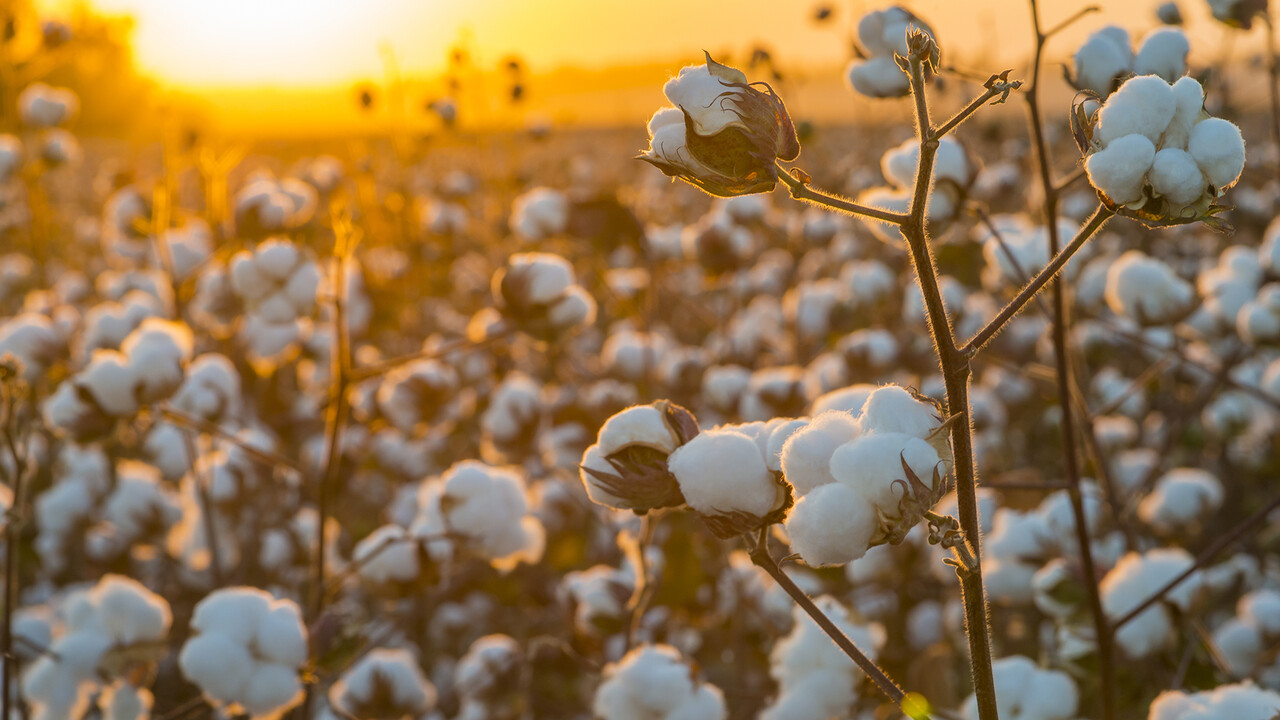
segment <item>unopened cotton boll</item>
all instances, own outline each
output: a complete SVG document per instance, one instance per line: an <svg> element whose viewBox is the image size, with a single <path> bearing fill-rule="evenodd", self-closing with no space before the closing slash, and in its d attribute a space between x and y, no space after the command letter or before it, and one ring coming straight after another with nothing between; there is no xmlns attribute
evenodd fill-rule
<svg viewBox="0 0 1280 720"><path fill-rule="evenodd" d="M1108 147L1118 139L1134 134L1141 135L1154 144L1172 120L1177 104L1171 84L1156 75L1142 75L1130 79L1111 95L1098 114L1097 134L1104 147Z"/></svg>
<svg viewBox="0 0 1280 720"><path fill-rule="evenodd" d="M1219 191L1225 190L1235 184L1243 170L1245 159L1245 144L1239 128L1229 121L1219 118L1206 118L1198 123L1192 128L1187 148L1210 183Z"/></svg>
<svg viewBox="0 0 1280 720"><path fill-rule="evenodd" d="M1111 141L1101 150L1090 155L1084 163L1091 184L1104 193L1115 203L1122 204L1137 201L1142 197L1143 179L1152 166L1156 153L1154 143L1143 134L1133 133ZM1164 82L1156 78L1156 82Z"/></svg>
<svg viewBox="0 0 1280 720"><path fill-rule="evenodd" d="M1155 75L1172 84L1185 73L1187 69L1186 58L1190 51L1190 44L1185 34L1178 28L1164 27L1152 30L1144 37L1134 61L1133 71L1138 75Z"/></svg>

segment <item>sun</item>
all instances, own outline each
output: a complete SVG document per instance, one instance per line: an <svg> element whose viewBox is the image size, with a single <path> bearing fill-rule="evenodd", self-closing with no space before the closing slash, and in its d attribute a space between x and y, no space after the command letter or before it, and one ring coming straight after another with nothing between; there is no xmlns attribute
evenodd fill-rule
<svg viewBox="0 0 1280 720"><path fill-rule="evenodd" d="M388 25L425 22L422 9L435 3L407 3L390 0L177 0L92 0L90 5L101 13L131 15L136 21L133 42L138 71L171 86L198 87L279 85L292 87L329 85L382 74L377 41ZM47 0L43 4L54 9L71 2Z"/></svg>

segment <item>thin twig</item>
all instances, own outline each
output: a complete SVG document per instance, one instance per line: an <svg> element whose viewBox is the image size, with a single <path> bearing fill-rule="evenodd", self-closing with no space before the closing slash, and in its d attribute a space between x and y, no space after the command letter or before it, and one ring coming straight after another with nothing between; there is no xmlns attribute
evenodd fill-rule
<svg viewBox="0 0 1280 720"><path fill-rule="evenodd" d="M866 216L889 224L900 225L907 220L907 215L861 205L812 188L809 184L796 178L785 168L776 163L778 177L787 185L793 198L849 214Z"/></svg>
<svg viewBox="0 0 1280 720"><path fill-rule="evenodd" d="M979 351L1051 281L1074 255L1082 248L1085 242L1114 214L1100 203L1085 225L1066 247L1055 253L1054 257L1018 295L1012 300L983 328L961 349L963 353L971 355ZM1052 237L1056 237L1056 222L1049 222L1049 231Z"/></svg>
<svg viewBox="0 0 1280 720"><path fill-rule="evenodd" d="M269 468L283 467L305 476L305 470L296 462L282 455L256 447L238 436L215 424L177 410L171 406L161 405L158 412L164 419L186 428L193 429L233 444L251 459Z"/></svg>

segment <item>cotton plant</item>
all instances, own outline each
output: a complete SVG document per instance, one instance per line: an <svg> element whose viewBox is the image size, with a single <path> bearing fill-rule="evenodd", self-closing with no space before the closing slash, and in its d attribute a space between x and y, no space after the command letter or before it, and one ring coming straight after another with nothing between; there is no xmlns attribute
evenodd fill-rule
<svg viewBox="0 0 1280 720"><path fill-rule="evenodd" d="M300 672L308 657L308 634L297 605L290 600L276 599L264 591L249 587L219 589L198 602L190 623L193 634L182 647L178 660L183 675L200 689L210 704L234 714L244 714L255 719L274 720L300 704L304 696Z"/></svg>
<svg viewBox="0 0 1280 720"><path fill-rule="evenodd" d="M316 305L316 298L321 279L319 267L297 245L284 238L273 238L264 241L252 250L242 250L232 257L229 268L230 288L245 303L246 313L239 334L249 350L252 361L264 367L272 367L297 348L307 328L307 322Z"/></svg>

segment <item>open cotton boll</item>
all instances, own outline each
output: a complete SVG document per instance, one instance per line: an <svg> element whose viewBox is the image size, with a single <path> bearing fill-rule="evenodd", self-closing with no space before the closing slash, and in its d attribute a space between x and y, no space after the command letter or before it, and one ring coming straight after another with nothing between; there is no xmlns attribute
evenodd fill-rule
<svg viewBox="0 0 1280 720"><path fill-rule="evenodd" d="M1164 691L1157 696L1151 706L1147 720L1261 720L1272 720L1280 703L1280 693L1260 688L1248 681L1239 684L1222 685L1212 690L1188 694L1177 690Z"/></svg>
<svg viewBox="0 0 1280 720"><path fill-rule="evenodd" d="M398 582L410 582L418 576L418 546L405 529L397 525L385 525L375 530L358 543L353 550L352 561L360 566L359 574L362 578L375 583Z"/></svg>
<svg viewBox="0 0 1280 720"><path fill-rule="evenodd" d="M906 490L902 485L909 484L904 464L928 487L933 488L935 469L940 469L942 461L932 446L920 438L901 433L889 432L875 432L858 438L838 448L831 457L831 472L838 482L847 484L870 502L887 518L901 517L900 503Z"/></svg>
<svg viewBox="0 0 1280 720"><path fill-rule="evenodd" d="M836 410L858 415L862 410L868 397L876 390L876 386L872 384L860 383L825 393L814 400L810 408L811 415L816 416L829 411Z"/></svg>
<svg viewBox="0 0 1280 720"><path fill-rule="evenodd" d="M1241 617L1264 632L1269 635L1280 635L1280 590L1265 588L1250 592L1241 598L1237 606L1237 611Z"/></svg>
<svg viewBox="0 0 1280 720"><path fill-rule="evenodd" d="M513 231L524 240L538 240L561 234L567 225L569 212L569 200L562 192L545 187L536 187L517 197L513 200L510 224Z"/></svg>
<svg viewBox="0 0 1280 720"><path fill-rule="evenodd" d="M868 396L859 419L859 427L862 433L901 433L922 439L927 437L942 423L936 407L915 397L903 387L896 385L886 385L878 388Z"/></svg>
<svg viewBox="0 0 1280 720"><path fill-rule="evenodd" d="M874 98L899 97L905 95L909 90L909 78L896 64L891 55L878 55L864 60L856 58L847 65L845 76L847 82L852 89L863 95Z"/></svg>
<svg viewBox="0 0 1280 720"><path fill-rule="evenodd" d="M1242 173L1245 161L1245 144L1239 128L1229 121L1219 118L1206 118L1198 123L1192 128L1187 148L1210 183L1219 191L1225 190L1235 184Z"/></svg>
<svg viewBox="0 0 1280 720"><path fill-rule="evenodd" d="M739 512L762 518L774 511L782 500L782 487L769 470L759 447L753 438L734 430L716 429L702 432L672 453L668 461L669 470L676 478L689 506L704 516L714 516Z"/></svg>
<svg viewBox="0 0 1280 720"><path fill-rule="evenodd" d="M404 649L378 648L368 653L348 669L330 689L329 696L331 704L345 715L357 718L390 717L421 717L434 706L436 698L435 688L425 677L411 653Z"/></svg>
<svg viewBox="0 0 1280 720"><path fill-rule="evenodd" d="M1204 102L1204 91L1199 82L1190 76L1183 76L1172 85L1175 98L1175 112L1160 141L1161 148L1169 148L1186 149L1193 127L1201 120Z"/></svg>
<svg viewBox="0 0 1280 720"><path fill-rule="evenodd" d="M1149 177L1153 190L1175 204L1189 204L1200 198L1205 193L1206 181L1195 160L1188 152L1177 148L1166 148L1156 152Z"/></svg>
<svg viewBox="0 0 1280 720"><path fill-rule="evenodd" d="M1186 58L1190 51L1189 41L1181 29L1170 27L1155 28L1145 36L1134 59L1133 72L1138 75L1154 74L1169 83L1173 83L1187 72Z"/></svg>
<svg viewBox="0 0 1280 720"><path fill-rule="evenodd" d="M1145 324L1162 324L1175 321L1186 315L1192 308L1196 297L1194 289L1190 283L1176 275L1168 265L1137 250L1130 250L1123 254L1108 270L1106 296L1108 306L1117 314Z"/></svg>
<svg viewBox="0 0 1280 720"><path fill-rule="evenodd" d="M1159 548L1140 554L1130 551L1105 576L1099 586L1103 609L1114 622L1138 606L1152 593L1195 563L1190 554L1180 548ZM1125 654L1132 659L1145 657L1166 647L1173 637L1174 631L1169 612L1162 603L1155 603L1116 631L1116 641ZM1184 610L1188 608L1201 583L1198 574L1194 574L1168 593L1165 600Z"/></svg>
<svg viewBox="0 0 1280 720"><path fill-rule="evenodd" d="M700 136L711 136L732 125L741 125L742 121L732 102L715 101L708 103L707 98L716 99L733 90L726 81L712 74L707 63L683 67L677 75L664 85L663 91L667 99L691 118L694 130Z"/></svg>
<svg viewBox="0 0 1280 720"><path fill-rule="evenodd" d="M127 416L136 413L139 407L137 393L139 382L137 370L122 353L110 350L95 350L88 366L83 369L74 383L63 382L64 385L77 385L85 389L105 412L114 416Z"/></svg>
<svg viewBox="0 0 1280 720"><path fill-rule="evenodd" d="M816 487L799 499L787 518L786 527L792 548L811 567L842 564L861 558L866 552L879 524L875 509L862 495L844 483L833 482Z"/></svg>
<svg viewBox="0 0 1280 720"><path fill-rule="evenodd" d="M147 720L150 716L154 700L153 694L145 688L139 688L123 680L118 680L103 691L97 702L103 720Z"/></svg>
<svg viewBox="0 0 1280 720"><path fill-rule="evenodd" d="M1105 148L1120 138L1134 134L1143 135L1151 144L1156 142L1172 120L1177 104L1171 84L1156 75L1143 75L1128 79L1116 92L1111 95L1098 113L1097 137Z"/></svg>
<svg viewBox="0 0 1280 720"><path fill-rule="evenodd" d="M1103 149L1088 156L1085 162L1086 171L1092 185L1107 195L1114 203L1125 204L1139 200L1142 196L1144 178L1154 162L1156 152L1153 142L1142 134L1134 133L1110 141Z"/></svg>
<svg viewBox="0 0 1280 720"><path fill-rule="evenodd" d="M795 606L792 610L793 625L790 633L776 643L770 653L770 673L779 683L783 695L802 686L818 689L804 680L816 673L833 682L835 688L844 688L850 697L864 675L801 608ZM884 628L876 623L861 625L853 623L848 609L832 596L822 595L813 601L831 621L874 663L886 640ZM827 675L831 671L837 671L839 675Z"/></svg>
<svg viewBox="0 0 1280 720"><path fill-rule="evenodd" d="M1260 653L1264 650L1263 640L1257 627L1238 618L1231 618L1214 630L1212 637L1215 648L1222 658L1229 673L1234 677L1243 678L1253 674L1257 667Z"/></svg>
<svg viewBox="0 0 1280 720"><path fill-rule="evenodd" d="M1011 720L1066 720L1075 717L1079 701L1078 692L1074 682L1066 673L1053 670L1042 670L1031 660L1022 656L1010 656L992 662L992 671L996 689L997 708L1001 717ZM971 695L963 705L962 715L967 720L979 720L977 697Z"/></svg>
<svg viewBox="0 0 1280 720"><path fill-rule="evenodd" d="M781 455L787 441L798 432L802 430L810 424L810 420L806 418L797 418L795 419L777 419L770 430L765 445L766 466L774 473L783 473Z"/></svg>
<svg viewBox="0 0 1280 720"><path fill-rule="evenodd" d="M1074 57L1075 77L1076 83L1081 87L1095 92L1104 97L1110 92L1112 84L1117 76L1124 74L1131 69L1133 58L1128 34L1124 29L1113 26L1094 32L1076 52Z"/></svg>
<svg viewBox="0 0 1280 720"><path fill-rule="evenodd" d="M686 665L679 651L669 645L643 645L630 651L620 661L608 664L604 670L604 679L595 694L592 704L593 713L604 720L692 720L696 717L712 720L722 720L728 715L722 694L713 686L697 682L690 667Z"/></svg>
<svg viewBox="0 0 1280 720"><path fill-rule="evenodd" d="M837 448L853 439L858 433L858 423L851 413L840 411L827 411L816 416L808 424L791 435L782 447L781 456L781 469L787 482L793 487L797 496L803 496L815 488L836 481L830 471L830 458Z"/></svg>
<svg viewBox="0 0 1280 720"><path fill-rule="evenodd" d="M1222 505L1224 494L1221 484L1212 474L1197 468L1175 468L1160 478L1151 493L1141 501L1138 511L1139 517L1158 531L1168 533L1185 528L1205 519Z"/></svg>

